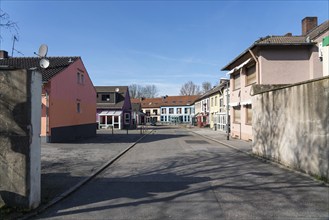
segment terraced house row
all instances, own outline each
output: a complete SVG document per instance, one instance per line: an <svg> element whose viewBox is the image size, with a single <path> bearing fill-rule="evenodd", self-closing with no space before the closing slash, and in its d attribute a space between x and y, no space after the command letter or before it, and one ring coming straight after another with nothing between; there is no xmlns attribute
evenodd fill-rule
<svg viewBox="0 0 329 220"><path fill-rule="evenodd" d="M195 113L194 104L195 100L200 96L194 95L192 96L164 96L160 98L148 98L132 99L131 102L137 104L135 103L139 103L141 107L141 111L145 114L145 118L144 123L150 123L152 122L165 124L172 123L176 124L180 123L189 124L193 123Z"/></svg>

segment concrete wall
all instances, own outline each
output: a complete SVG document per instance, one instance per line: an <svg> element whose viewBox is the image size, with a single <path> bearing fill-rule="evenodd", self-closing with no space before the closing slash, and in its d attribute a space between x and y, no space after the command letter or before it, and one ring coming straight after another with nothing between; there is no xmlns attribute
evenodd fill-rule
<svg viewBox="0 0 329 220"><path fill-rule="evenodd" d="M329 178L328 168L329 162L329 77L325 77L320 79L308 81L277 89L273 89L267 92L262 87L262 85L254 85L253 90L256 94L252 97L253 107L253 153L266 157L308 173Z"/></svg>
<svg viewBox="0 0 329 220"><path fill-rule="evenodd" d="M23 70L8 70L1 69L0 72L0 161L0 206L5 204L9 206L27 208L34 208L38 206L40 202L40 152L41 96L41 76L38 72Z"/></svg>

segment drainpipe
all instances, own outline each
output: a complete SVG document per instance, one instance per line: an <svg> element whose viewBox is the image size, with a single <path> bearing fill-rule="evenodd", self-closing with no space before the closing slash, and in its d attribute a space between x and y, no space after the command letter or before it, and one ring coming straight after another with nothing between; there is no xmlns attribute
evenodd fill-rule
<svg viewBox="0 0 329 220"><path fill-rule="evenodd" d="M49 97L47 89L46 91L46 141L48 144L49 140Z"/></svg>
<svg viewBox="0 0 329 220"><path fill-rule="evenodd" d="M256 72L257 76L256 74L257 78L257 84L260 84L260 79L259 68L259 64L258 59L252 51L252 50L249 49L249 52L255 61L257 65Z"/></svg>

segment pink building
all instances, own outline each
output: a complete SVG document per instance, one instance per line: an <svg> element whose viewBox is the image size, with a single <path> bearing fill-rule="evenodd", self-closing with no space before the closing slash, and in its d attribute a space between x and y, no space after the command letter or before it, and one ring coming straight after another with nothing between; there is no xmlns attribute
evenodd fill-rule
<svg viewBox="0 0 329 220"><path fill-rule="evenodd" d="M307 17L302 20L302 35L298 36L294 36L290 33L283 36L269 36L259 39L227 65L221 70L227 70L230 77L230 88L231 94L230 98L231 130L231 136L246 140L252 140L252 103L250 93L251 88L253 84L289 84L325 76L323 69L322 59L319 58L319 44L325 36L328 36L329 30L329 22L328 20L318 26L316 17Z"/></svg>
<svg viewBox="0 0 329 220"><path fill-rule="evenodd" d="M42 79L43 83L42 92L42 102L41 135L43 142L65 142L87 137L95 136L97 126L95 118L96 110L96 91L85 67L80 57L46 57L50 62L49 68L43 69L39 67L40 58L28 57L8 57L6 51L0 59L0 65L2 65L28 69L35 68L42 73Z"/></svg>

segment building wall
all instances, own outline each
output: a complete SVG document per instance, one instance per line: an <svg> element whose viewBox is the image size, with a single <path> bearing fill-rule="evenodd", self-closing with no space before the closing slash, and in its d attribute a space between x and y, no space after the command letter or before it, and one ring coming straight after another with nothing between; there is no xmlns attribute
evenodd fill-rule
<svg viewBox="0 0 329 220"><path fill-rule="evenodd" d="M297 48L295 47L287 47L283 48L276 48L264 49L258 54L260 55L258 59L260 64L260 84L281 84L294 83L310 79L310 69L311 69L309 60L311 55L308 47Z"/></svg>
<svg viewBox="0 0 329 220"><path fill-rule="evenodd" d="M7 205L8 207L28 209L35 208L39 205L41 193L40 179L41 175L41 159L40 161L41 148L40 143L41 93L42 78L40 73L33 71L23 70L0 70L0 89L1 93L0 106L0 200L0 206Z"/></svg>
<svg viewBox="0 0 329 220"><path fill-rule="evenodd" d="M275 160L287 165L301 170L305 172L329 178L329 107L329 77L325 77L317 80L308 81L284 88L258 94L253 97L253 145L252 149L253 153Z"/></svg>
<svg viewBox="0 0 329 220"><path fill-rule="evenodd" d="M91 126L95 126L95 131L89 136L94 136L96 133L96 92L87 71L80 59L70 65L63 71L52 78L48 87L49 91L49 135L53 135L51 133L52 129L57 129L58 134L58 129L62 128L66 131L65 127L68 127L72 128L72 138L74 139L75 133L77 137L85 136L87 132L83 131L84 125L86 125L86 129L90 131ZM78 82L77 72L84 75L84 82ZM42 123L42 131L46 132L46 125ZM78 112L78 103L80 103L80 112ZM45 101L45 97L42 101L44 105ZM42 119L43 123L45 123L45 118Z"/></svg>
<svg viewBox="0 0 329 220"><path fill-rule="evenodd" d="M146 122L151 122L150 120L154 118L155 118L157 122L160 121L160 117L161 111L160 113L160 108L142 108L142 110L145 115ZM145 114L147 113L145 112L150 111L150 115ZM157 112L157 114L154 113L154 110L158 111Z"/></svg>
<svg viewBox="0 0 329 220"><path fill-rule="evenodd" d="M172 120L180 116L181 123L191 123L194 116L194 106L168 106L164 107L161 107L160 110L161 115L160 120L160 121L165 123L176 122ZM171 108L173 109L173 113L171 114L169 114L169 109ZM178 108L182 109L181 110L181 113L178 112ZM164 108L166 112L165 114L162 113ZM185 109L187 109L187 113L185 113Z"/></svg>
<svg viewBox="0 0 329 220"><path fill-rule="evenodd" d="M247 85L246 74L245 75L246 68L242 68L240 71L240 85L241 85L240 89L234 89L234 81L231 75L230 84L230 103L238 103L238 105L232 106L230 106L230 128L231 136L235 138L246 140L252 140L252 125L247 123L247 115L246 111L247 111L246 105L241 104L247 102L251 102L251 97L250 92L252 85ZM236 122L234 114L234 108L236 107L240 107L240 122ZM257 69L259 68L256 68L256 78L258 77L257 74L258 76Z"/></svg>
<svg viewBox="0 0 329 220"><path fill-rule="evenodd" d="M217 116L216 116L219 112L220 111L219 106L219 101L220 97L219 92L215 94L214 94L209 97L210 100L209 115L210 116L209 119L210 128L214 128L216 123L217 123Z"/></svg>
<svg viewBox="0 0 329 220"><path fill-rule="evenodd" d="M227 121L227 116L226 114L227 110L226 105L227 107L227 90L225 87L222 91L212 95L209 97L210 101L209 116L209 120L210 128L223 131L226 131ZM222 105L219 104L222 102ZM217 103L216 101L217 98Z"/></svg>

